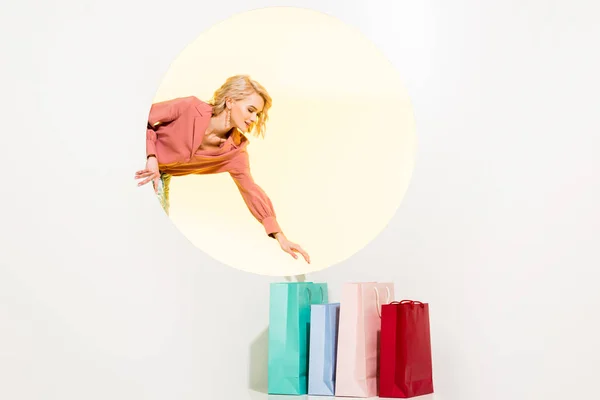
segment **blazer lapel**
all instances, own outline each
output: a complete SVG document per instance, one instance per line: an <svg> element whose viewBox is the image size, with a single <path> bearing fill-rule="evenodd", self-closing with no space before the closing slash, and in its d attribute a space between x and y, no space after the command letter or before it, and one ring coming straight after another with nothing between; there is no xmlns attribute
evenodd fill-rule
<svg viewBox="0 0 600 400"><path fill-rule="evenodd" d="M190 156L190 160L191 160L202 142L204 135L209 123L210 119L212 116L212 106L206 103L202 102L195 106L199 116L195 116L193 122L193 136L192 147Z"/></svg>

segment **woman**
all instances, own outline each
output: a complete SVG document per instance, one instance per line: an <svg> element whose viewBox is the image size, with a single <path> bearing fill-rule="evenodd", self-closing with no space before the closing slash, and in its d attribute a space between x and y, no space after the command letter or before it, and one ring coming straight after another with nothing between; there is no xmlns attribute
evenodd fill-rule
<svg viewBox="0 0 600 400"><path fill-rule="evenodd" d="M283 250L297 259L296 251L303 256L307 263L310 263L309 255L298 245L288 240L278 224L273 206L269 198L254 181L250 172L247 148L248 140L243 134L252 133L264 136L265 126L272 101L264 87L246 75L237 75L229 78L214 94L212 99L206 103L193 96L178 98L158 103L152 105L148 122L146 141L146 168L136 172L135 179L144 179L137 184L141 186L152 181L156 192L166 213L169 213L169 185L171 177L192 174L210 174L228 172L237 186L250 212L262 224L268 236L276 239Z"/></svg>

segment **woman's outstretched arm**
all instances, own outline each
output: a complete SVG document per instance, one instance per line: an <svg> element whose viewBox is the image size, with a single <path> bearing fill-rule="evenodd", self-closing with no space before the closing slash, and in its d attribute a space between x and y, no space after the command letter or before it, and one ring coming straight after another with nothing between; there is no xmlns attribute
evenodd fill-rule
<svg viewBox="0 0 600 400"><path fill-rule="evenodd" d="M288 240L282 231L277 221L276 216L272 202L260 186L256 184L250 172L248 157L247 151L242 151L234 161L230 174L237 186L243 198L245 203L252 214L263 226L267 234L277 240L283 250L297 259L296 252L300 253L309 264L310 262L310 257L299 245Z"/></svg>

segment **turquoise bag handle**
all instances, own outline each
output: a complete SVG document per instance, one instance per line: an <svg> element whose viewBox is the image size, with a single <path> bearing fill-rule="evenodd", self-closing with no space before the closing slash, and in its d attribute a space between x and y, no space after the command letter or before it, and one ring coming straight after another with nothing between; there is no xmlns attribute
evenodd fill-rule
<svg viewBox="0 0 600 400"><path fill-rule="evenodd" d="M311 304L312 304L312 293L310 289L310 288L307 287L306 290L308 294L308 303ZM324 293L323 288L320 284L319 286L321 294L321 302L319 303L323 303L324 299Z"/></svg>

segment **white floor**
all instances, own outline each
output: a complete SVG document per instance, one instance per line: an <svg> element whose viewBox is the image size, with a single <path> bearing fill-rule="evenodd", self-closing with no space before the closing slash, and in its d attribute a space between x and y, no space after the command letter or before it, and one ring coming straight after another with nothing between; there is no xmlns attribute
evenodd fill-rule
<svg viewBox="0 0 600 400"><path fill-rule="evenodd" d="M381 397L362 398L350 397L314 396L307 395L293 396L268 395L261 393L250 391L250 395L252 400L266 400L264 399L273 400L362 400L385 399ZM427 395L415 397L412 399L421 400L440 400L442 397L436 397L435 393L430 395Z"/></svg>

